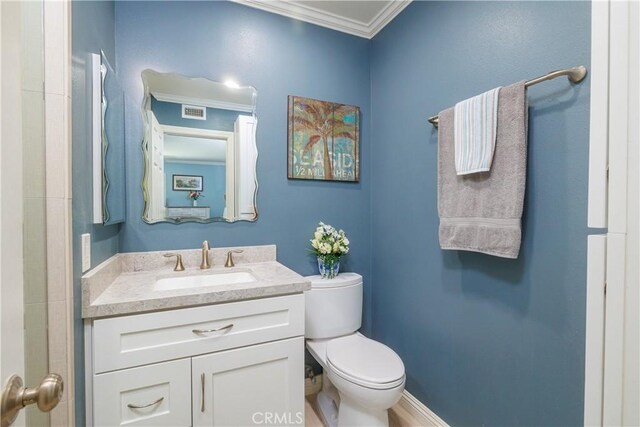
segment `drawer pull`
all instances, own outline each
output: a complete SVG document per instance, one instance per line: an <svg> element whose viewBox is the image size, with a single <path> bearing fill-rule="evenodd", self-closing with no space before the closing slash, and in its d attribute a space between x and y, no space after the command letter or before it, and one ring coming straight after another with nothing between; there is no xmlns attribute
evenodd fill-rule
<svg viewBox="0 0 640 427"><path fill-rule="evenodd" d="M145 405L137 405L129 404L126 406L132 409L141 409L153 406L163 401L164 399L164 397L160 397L159 399L155 400L155 401Z"/></svg>
<svg viewBox="0 0 640 427"><path fill-rule="evenodd" d="M203 372L201 375L201 412L205 412L205 375Z"/></svg>
<svg viewBox="0 0 640 427"><path fill-rule="evenodd" d="M200 334L217 332L230 329L235 325L232 323L225 326L217 328L211 329L194 329L191 331L195 334Z"/></svg>

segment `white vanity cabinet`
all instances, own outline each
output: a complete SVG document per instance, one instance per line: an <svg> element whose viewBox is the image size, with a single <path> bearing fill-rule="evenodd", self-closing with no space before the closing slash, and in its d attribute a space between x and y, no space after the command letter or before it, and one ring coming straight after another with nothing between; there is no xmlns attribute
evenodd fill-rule
<svg viewBox="0 0 640 427"><path fill-rule="evenodd" d="M277 417L278 425L303 424L304 408L304 296L299 294L92 320L85 323L87 359L87 424L98 426L247 426L264 424L266 417Z"/></svg>

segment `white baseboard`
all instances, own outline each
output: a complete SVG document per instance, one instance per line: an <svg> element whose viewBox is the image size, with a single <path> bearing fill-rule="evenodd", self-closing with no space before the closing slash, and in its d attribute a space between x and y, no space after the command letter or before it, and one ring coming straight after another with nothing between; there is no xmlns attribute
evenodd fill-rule
<svg viewBox="0 0 640 427"><path fill-rule="evenodd" d="M439 417L436 413L431 410L406 390L405 389L398 404L406 411L407 411L418 425L429 427L449 427L447 423Z"/></svg>

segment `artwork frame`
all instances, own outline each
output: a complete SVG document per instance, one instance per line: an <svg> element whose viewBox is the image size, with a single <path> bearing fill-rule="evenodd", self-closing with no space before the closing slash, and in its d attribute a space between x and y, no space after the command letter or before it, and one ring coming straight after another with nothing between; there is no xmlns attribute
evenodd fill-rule
<svg viewBox="0 0 640 427"><path fill-rule="evenodd" d="M172 174L172 187L173 191L203 191L204 185L203 176L192 175L188 175Z"/></svg>
<svg viewBox="0 0 640 427"><path fill-rule="evenodd" d="M288 95L288 128L287 143L288 164L287 172L289 179L333 181L344 182L359 182L360 168L360 108L356 106L319 100L310 98Z"/></svg>

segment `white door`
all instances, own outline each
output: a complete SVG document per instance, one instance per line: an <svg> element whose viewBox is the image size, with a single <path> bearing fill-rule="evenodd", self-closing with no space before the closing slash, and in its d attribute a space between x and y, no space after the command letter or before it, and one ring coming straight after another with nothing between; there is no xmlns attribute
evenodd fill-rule
<svg viewBox="0 0 640 427"><path fill-rule="evenodd" d="M253 220L256 216L255 204L256 178L256 161L257 157L256 142L256 132L257 118L251 116L239 115L235 123L235 136L236 154L235 159L237 175L235 186L237 190L236 203L237 208L236 215L241 219Z"/></svg>
<svg viewBox="0 0 640 427"><path fill-rule="evenodd" d="M304 339L300 337L291 339L241 348L192 358L193 414L193 426L242 426L265 425L302 425L304 421Z"/></svg>
<svg viewBox="0 0 640 427"><path fill-rule="evenodd" d="M237 131L231 138L227 138L226 147L226 178L225 201L225 208L223 214L224 218L230 220L235 220L237 217L237 203L236 164L236 151Z"/></svg>
<svg viewBox="0 0 640 427"><path fill-rule="evenodd" d="M0 378L3 388L10 375L17 374L24 378L25 371L24 354L24 335L23 270L22 259L23 247L22 224L23 203L21 197L15 197L22 193L22 174L21 83L21 8L18 2L1 2L0 6L1 32L0 38L1 66L0 76L2 81L0 115L0 245L0 325L1 329L0 348ZM24 414L13 425L25 426Z"/></svg>
<svg viewBox="0 0 640 427"><path fill-rule="evenodd" d="M43 48L43 1L25 2L0 2L0 79L2 83L0 91L0 361L0 386L3 390L2 401L2 426L49 426L49 414L39 411L35 404L22 410L19 397L23 381L27 387L37 387L48 372L47 314L46 233L44 163L45 156L43 83L44 77ZM59 398L61 380L53 386ZM10 401L18 404L6 406ZM45 401L37 398L39 405Z"/></svg>

